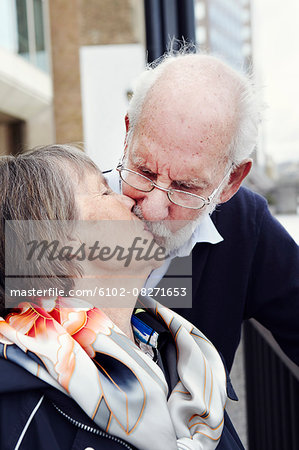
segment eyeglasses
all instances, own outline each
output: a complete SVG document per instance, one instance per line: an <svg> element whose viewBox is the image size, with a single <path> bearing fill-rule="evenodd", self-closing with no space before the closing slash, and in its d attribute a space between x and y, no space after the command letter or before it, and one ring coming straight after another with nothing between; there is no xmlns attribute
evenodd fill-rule
<svg viewBox="0 0 299 450"><path fill-rule="evenodd" d="M169 200L172 203L182 207L196 210L201 209L210 204L221 187L234 166L233 162L228 171L218 186L207 199L201 196L181 190L161 187L149 178L137 172L130 169L124 168L122 162L116 168L119 173L121 180L131 187L143 192L150 192L155 188L160 190L166 192Z"/></svg>

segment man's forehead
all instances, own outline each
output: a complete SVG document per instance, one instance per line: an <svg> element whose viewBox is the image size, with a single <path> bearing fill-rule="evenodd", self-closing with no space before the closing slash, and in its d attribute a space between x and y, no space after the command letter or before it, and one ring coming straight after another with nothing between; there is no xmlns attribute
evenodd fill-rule
<svg viewBox="0 0 299 450"><path fill-rule="evenodd" d="M133 164L134 168L141 168L146 169L154 173L159 175L167 173L170 179L177 182L190 184L190 187L194 186L195 187L205 188L210 186L211 182L209 174L203 171L198 175L194 169L194 164L190 163L191 164L185 166L182 171L182 167L179 163L176 167L172 163L172 159L165 159L163 164L159 164L162 158L157 159L152 155L150 156L148 152L140 153L137 151L130 153L129 161Z"/></svg>
<svg viewBox="0 0 299 450"><path fill-rule="evenodd" d="M196 166L200 166L201 170L206 169L209 174L211 166L218 171L218 164L222 165L223 160L227 159L230 146L237 126L233 112L227 113L227 111L208 108L206 103L202 102L200 107L187 110L185 114L183 109L176 107L169 107L158 109L145 110L135 128L131 147L132 153L132 162L139 165L146 164L156 164L163 165L169 161L172 167L182 165L189 166L193 178L196 174Z"/></svg>

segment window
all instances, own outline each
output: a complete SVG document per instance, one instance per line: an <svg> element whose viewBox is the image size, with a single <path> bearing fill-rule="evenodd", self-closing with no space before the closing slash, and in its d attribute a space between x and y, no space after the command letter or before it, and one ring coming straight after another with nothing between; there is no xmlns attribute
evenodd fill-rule
<svg viewBox="0 0 299 450"><path fill-rule="evenodd" d="M33 0L34 19L35 41L36 59L36 63L40 68L47 67L46 51L45 46L45 34L44 30L43 9L43 0Z"/></svg>
<svg viewBox="0 0 299 450"><path fill-rule="evenodd" d="M44 12L45 0L0 0L0 46L10 51L18 54L44 71L48 71L48 54L46 50L46 45L44 25Z"/></svg>
<svg viewBox="0 0 299 450"><path fill-rule="evenodd" d="M29 44L28 27L27 6L27 2L23 0L16 0L17 20L17 26L18 48L18 53L27 59L29 59Z"/></svg>

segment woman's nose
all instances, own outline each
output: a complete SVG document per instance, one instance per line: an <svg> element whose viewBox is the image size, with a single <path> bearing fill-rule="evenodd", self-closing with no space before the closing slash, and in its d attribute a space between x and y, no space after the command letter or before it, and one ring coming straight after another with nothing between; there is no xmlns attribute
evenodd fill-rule
<svg viewBox="0 0 299 450"><path fill-rule="evenodd" d="M123 194L119 194L118 197L121 202L129 209L132 210L132 208L136 205L136 201L130 197Z"/></svg>

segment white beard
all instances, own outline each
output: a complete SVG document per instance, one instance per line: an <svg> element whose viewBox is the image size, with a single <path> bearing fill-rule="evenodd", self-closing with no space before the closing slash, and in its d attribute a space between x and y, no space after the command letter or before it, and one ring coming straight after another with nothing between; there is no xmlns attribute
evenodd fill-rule
<svg viewBox="0 0 299 450"><path fill-rule="evenodd" d="M181 223L186 222L186 225L174 232L171 231L167 226L168 220L164 221L148 221L144 219L140 206L136 205L133 209L134 214L139 218L145 223L148 230L152 233L157 244L166 249L166 253L167 255L183 246L191 237L196 227L200 224L207 214L211 212L210 210L203 213L196 219L192 221L187 222L182 220Z"/></svg>

